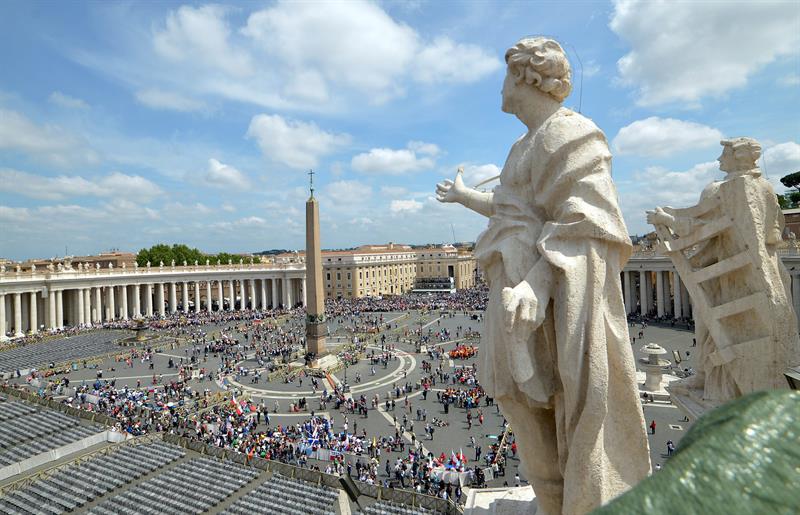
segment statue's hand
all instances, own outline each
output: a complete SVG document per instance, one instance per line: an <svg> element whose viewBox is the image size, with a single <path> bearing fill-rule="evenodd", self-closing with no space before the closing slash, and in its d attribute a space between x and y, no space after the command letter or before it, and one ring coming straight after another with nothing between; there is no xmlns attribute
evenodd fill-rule
<svg viewBox="0 0 800 515"><path fill-rule="evenodd" d="M459 167L454 181L446 180L436 185L436 193L438 201L448 203L461 203L468 188L464 184L462 176L463 174L463 168Z"/></svg>
<svg viewBox="0 0 800 515"><path fill-rule="evenodd" d="M665 212L662 208L658 207L653 211L647 211L647 223L654 225L664 225L668 226L674 221L674 217Z"/></svg>
<svg viewBox="0 0 800 515"><path fill-rule="evenodd" d="M518 285L513 288L506 287L502 290L501 297L504 310L506 330L510 332L516 322L521 322L525 324L530 324L532 330L540 326L544 320L547 306L547 302L540 301L536 294L527 281L523 280Z"/></svg>

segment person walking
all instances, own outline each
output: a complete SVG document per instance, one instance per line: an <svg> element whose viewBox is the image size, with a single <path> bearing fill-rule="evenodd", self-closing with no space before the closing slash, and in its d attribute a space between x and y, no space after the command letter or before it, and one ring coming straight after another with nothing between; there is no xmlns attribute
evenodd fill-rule
<svg viewBox="0 0 800 515"><path fill-rule="evenodd" d="M651 434L654 435L656 434L656 421L654 420L652 420L649 426L651 431Z"/></svg>

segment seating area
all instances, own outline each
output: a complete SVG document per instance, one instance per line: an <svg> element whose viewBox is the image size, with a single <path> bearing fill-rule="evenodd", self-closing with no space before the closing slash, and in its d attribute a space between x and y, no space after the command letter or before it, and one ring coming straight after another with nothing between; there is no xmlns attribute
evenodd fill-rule
<svg viewBox="0 0 800 515"><path fill-rule="evenodd" d="M290 479L277 474L256 489L241 498L224 511L222 515L249 515L253 513L304 515L331 515L335 513L335 503L339 494L339 490L324 486L317 486L304 481Z"/></svg>
<svg viewBox="0 0 800 515"><path fill-rule="evenodd" d="M103 330L50 340L43 343L36 343L7 350L0 352L0 373L10 373L14 371L47 366L51 363L59 363L65 361L87 359L95 356L113 352L119 348L115 341L129 334L125 331L113 330Z"/></svg>
<svg viewBox="0 0 800 515"><path fill-rule="evenodd" d="M42 453L82 439L105 430L100 425L84 425L80 423L79 419L68 416L59 412L37 407L21 402L1 402L0 407L0 467L4 467Z"/></svg>
<svg viewBox="0 0 800 515"><path fill-rule="evenodd" d="M155 515L166 514L198 514L208 510L226 499L259 475L257 470L208 458L197 458L185 462L143 482L135 487L106 500L89 511L92 515L145 514Z"/></svg>
<svg viewBox="0 0 800 515"><path fill-rule="evenodd" d="M420 507L412 507L405 505L396 504L386 501L379 501L371 505L370 505L363 509L362 513L366 515L434 515L436 512Z"/></svg>
<svg viewBox="0 0 800 515"><path fill-rule="evenodd" d="M110 453L96 455L82 462L64 467L53 474L30 484L23 488L12 491L0 499L0 512L12 514L43 513L61 513L74 510L100 497L180 458L186 455L181 448L161 442L147 444L122 446Z"/></svg>

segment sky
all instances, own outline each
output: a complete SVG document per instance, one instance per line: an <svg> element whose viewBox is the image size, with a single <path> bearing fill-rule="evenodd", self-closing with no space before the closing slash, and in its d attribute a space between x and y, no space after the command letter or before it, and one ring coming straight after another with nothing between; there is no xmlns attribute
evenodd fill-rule
<svg viewBox="0 0 800 515"><path fill-rule="evenodd" d="M460 206L437 203L434 185L464 166L467 186L499 174L512 143L526 131L521 122L500 110L505 50L526 35L549 35L562 43L573 66L574 88L565 105L592 119L607 135L621 208L631 235L649 232L643 212L655 206L695 204L705 184L721 176L717 161L722 137L751 136L765 147L761 168L780 193L780 176L800 170L800 2L693 1L535 2L368 1L203 3L167 2L73 2L5 0L0 7L0 257L16 260L96 253L113 249L134 252L157 243L184 243L207 252L247 252L304 247L304 210L311 168L320 205L323 247L340 248L391 241L412 244L474 241L487 220Z"/></svg>

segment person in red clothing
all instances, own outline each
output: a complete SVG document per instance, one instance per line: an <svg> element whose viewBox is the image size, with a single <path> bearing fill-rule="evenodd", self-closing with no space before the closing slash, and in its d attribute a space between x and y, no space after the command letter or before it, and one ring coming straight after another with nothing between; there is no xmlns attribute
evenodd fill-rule
<svg viewBox="0 0 800 515"><path fill-rule="evenodd" d="M512 455L515 457L516 457L517 450L517 446L516 441L514 441L511 446Z"/></svg>
<svg viewBox="0 0 800 515"><path fill-rule="evenodd" d="M650 427L651 433L652 434L654 435L656 432L656 424L655 420L652 420L649 427Z"/></svg>

